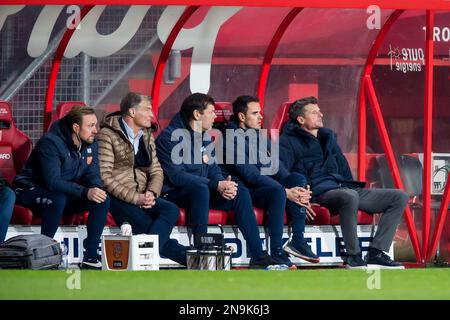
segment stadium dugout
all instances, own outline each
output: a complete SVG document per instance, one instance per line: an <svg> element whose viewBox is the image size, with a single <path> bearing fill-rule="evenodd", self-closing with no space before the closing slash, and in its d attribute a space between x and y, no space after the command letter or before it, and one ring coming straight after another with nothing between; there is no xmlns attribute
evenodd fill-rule
<svg viewBox="0 0 450 320"><path fill-rule="evenodd" d="M208 93L216 100L217 126L230 119L230 101L242 94L253 94L259 97L264 115L264 128L278 130L285 121L289 103L303 96L318 96L327 115L326 125L337 132L338 140L356 178L367 181L369 187L396 187L404 190L412 197L389 253L406 264L421 265L428 261L450 261L450 225L447 216L450 194L447 176L450 166L450 94L446 84L449 80L450 2L442 0L403 0L394 2L383 0L308 1L302 0L270 1L266 0L230 1L217 0L171 1L136 0L128 2L113 0L80 0L77 5L61 0L4 0L0 6L1 65L0 103L0 166L10 180L24 163L31 143L36 142L54 120L62 116L66 108L78 102L95 107L99 117L116 110L121 97L130 90L152 96L155 119L155 135L165 128L185 97L192 92ZM322 259L320 265L340 265L343 244L338 217L325 208L316 206L317 218L307 225L305 236ZM232 212L211 210L209 220L212 233L219 224L224 226L226 243L234 248L233 263L237 266L248 265L245 242L235 226ZM65 220L54 238L68 243L70 263L77 263L81 257L81 242L86 235L86 212ZM22 233L38 233L40 220L28 210L16 206L7 237ZM363 250L367 248L378 221L363 212L358 212L358 234ZM188 244L185 212L181 210L180 218L172 235L184 244ZM262 240L266 239L264 213L255 208ZM110 215L103 234L118 232L114 221ZM290 237L289 221L285 219L285 239ZM178 267L164 259L161 266ZM294 263L307 266L311 265L293 258Z"/></svg>

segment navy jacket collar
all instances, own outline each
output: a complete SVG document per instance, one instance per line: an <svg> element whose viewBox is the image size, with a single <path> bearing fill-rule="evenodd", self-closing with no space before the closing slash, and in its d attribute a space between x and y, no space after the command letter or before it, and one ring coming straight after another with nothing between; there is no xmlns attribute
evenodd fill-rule
<svg viewBox="0 0 450 320"><path fill-rule="evenodd" d="M59 120L52 124L48 132L62 139L69 149L77 151L79 149L78 148L74 143L72 138L72 134L69 128L60 120ZM81 148L82 149L85 147L85 143L81 142L82 143Z"/></svg>
<svg viewBox="0 0 450 320"><path fill-rule="evenodd" d="M297 124L290 121L283 126L283 133L284 133L291 136L299 136L305 139L316 139L316 137L310 133L301 128L298 124ZM318 139L325 142L326 141L330 141L334 139L335 135L333 131L331 129L323 127L318 130L318 132L317 139Z"/></svg>

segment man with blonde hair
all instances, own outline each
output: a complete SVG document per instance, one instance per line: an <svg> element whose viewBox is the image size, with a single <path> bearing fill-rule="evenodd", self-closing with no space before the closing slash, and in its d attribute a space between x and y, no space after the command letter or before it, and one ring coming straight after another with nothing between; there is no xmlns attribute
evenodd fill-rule
<svg viewBox="0 0 450 320"><path fill-rule="evenodd" d="M87 222L87 238L83 241L85 252L80 268L101 269L101 263L97 253L109 206L109 199L103 188L98 165L98 147L95 140L97 119L93 107L74 106L68 114L53 124L48 132L38 142L32 152L24 168L14 180L13 185L16 192L18 203L32 210L34 214L40 215L42 219L41 233L50 237L54 237L62 216L88 210L89 214Z"/></svg>

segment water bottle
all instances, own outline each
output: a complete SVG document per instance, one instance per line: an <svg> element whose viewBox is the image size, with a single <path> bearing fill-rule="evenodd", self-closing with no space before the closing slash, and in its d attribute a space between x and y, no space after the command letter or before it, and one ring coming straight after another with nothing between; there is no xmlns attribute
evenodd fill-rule
<svg viewBox="0 0 450 320"><path fill-rule="evenodd" d="M281 265L270 265L264 270L289 270L289 267L288 266L284 264L279 264Z"/></svg>
<svg viewBox="0 0 450 320"><path fill-rule="evenodd" d="M121 230L121 235L124 236L131 236L132 234L132 228L130 224L129 223L125 221L121 226L120 228Z"/></svg>
<svg viewBox="0 0 450 320"><path fill-rule="evenodd" d="M65 270L68 269L69 265L68 260L68 248L65 242L64 241L60 243L61 250L62 254L62 260L59 266L60 271L61 270Z"/></svg>

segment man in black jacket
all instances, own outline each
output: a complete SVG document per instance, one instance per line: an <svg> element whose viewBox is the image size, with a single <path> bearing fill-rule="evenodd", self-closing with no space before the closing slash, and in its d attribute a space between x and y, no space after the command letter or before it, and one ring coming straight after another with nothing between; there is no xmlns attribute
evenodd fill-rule
<svg viewBox="0 0 450 320"><path fill-rule="evenodd" d="M9 186L7 181L5 180L0 171L0 243L4 241L7 233L9 222L11 218L13 211L15 200L15 194L13 190Z"/></svg>
<svg viewBox="0 0 450 320"><path fill-rule="evenodd" d="M88 210L89 214L87 224L87 237L83 242L85 251L81 267L100 269L101 265L97 252L109 207L109 199L105 191L101 189L102 185L98 163L98 147L95 141L97 119L93 108L88 107L74 106L68 114L53 124L48 133L39 140L32 152L22 172L14 179L13 183L17 196L17 202L42 216L41 233L52 238L56 232L63 214L71 214Z"/></svg>
<svg viewBox="0 0 450 320"><path fill-rule="evenodd" d="M283 126L283 132L280 138L280 162L291 172L297 172L305 175L308 179L313 192L313 200L326 207L332 212L340 214L340 223L347 253L346 266L350 268L365 268L371 265L382 268L404 268L401 264L391 260L384 252L389 250L394 236L409 198L405 192L397 189L364 189L365 183L353 179L349 166L337 142L335 133L330 129L323 127L323 117L316 97L308 97L295 101L291 106L289 112L290 121ZM382 213L376 233L370 247L365 262L362 258L357 235L357 215L358 209L371 213Z"/></svg>
<svg viewBox="0 0 450 320"><path fill-rule="evenodd" d="M187 97L183 102L179 113L174 116L167 128L162 131L156 140L157 155L163 169L165 177L164 185L162 189L162 197L186 209L189 223L195 233L206 233L207 229L209 209L232 210L237 224L245 239L250 252L250 268L263 269L280 264L263 251L257 223L248 189L241 183L232 182L230 177L224 177L216 161L214 149L211 139L207 132L212 127L215 117L214 100L210 96L199 93L194 93Z"/></svg>
<svg viewBox="0 0 450 320"><path fill-rule="evenodd" d="M279 165L277 148L272 148L272 144L265 131L261 129L262 121L261 106L257 97L243 95L238 97L233 103L233 117L226 129L225 150L226 158L233 161L226 161L225 170L244 183L250 192L254 206L264 209L266 213L266 219L269 231L271 252L273 258L288 265L291 263L286 253L313 263L318 263L321 259L313 253L309 245L304 239L305 218L314 219L315 214L309 205L310 191L306 189L306 179L303 175L296 173L290 174L284 167ZM293 237L282 249L282 239L284 215L285 209L292 225Z"/></svg>

